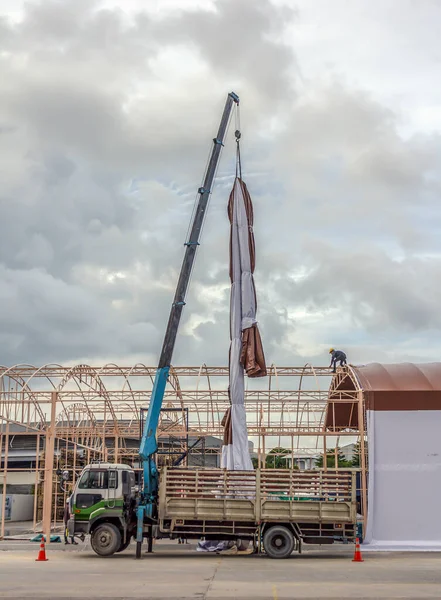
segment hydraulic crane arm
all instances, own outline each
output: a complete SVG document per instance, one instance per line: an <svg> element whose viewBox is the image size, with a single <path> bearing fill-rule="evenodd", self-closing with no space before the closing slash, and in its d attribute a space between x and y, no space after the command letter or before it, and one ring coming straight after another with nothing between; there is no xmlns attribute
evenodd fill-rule
<svg viewBox="0 0 441 600"><path fill-rule="evenodd" d="M150 505L157 488L157 472L152 456L157 450L157 443L156 436L160 412L171 363L175 343L190 277L198 245L209 198L220 156L232 109L234 105L239 103L239 97L232 91L227 98L217 136L213 141L213 146L202 187L198 191L199 195L191 226L189 238L185 244L185 253L165 335L148 411L145 422L140 448L140 456L144 463L144 502Z"/></svg>

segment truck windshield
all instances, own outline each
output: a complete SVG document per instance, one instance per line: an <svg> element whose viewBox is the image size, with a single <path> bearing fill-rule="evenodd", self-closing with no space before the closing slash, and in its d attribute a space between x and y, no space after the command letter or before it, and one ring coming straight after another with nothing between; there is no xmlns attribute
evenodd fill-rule
<svg viewBox="0 0 441 600"><path fill-rule="evenodd" d="M108 489L108 471L92 470L87 470L82 476L79 483L78 487L81 489Z"/></svg>

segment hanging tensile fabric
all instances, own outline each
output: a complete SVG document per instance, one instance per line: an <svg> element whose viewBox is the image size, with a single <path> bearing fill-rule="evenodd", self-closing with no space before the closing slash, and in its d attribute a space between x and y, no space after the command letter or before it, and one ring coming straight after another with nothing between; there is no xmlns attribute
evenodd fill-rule
<svg viewBox="0 0 441 600"><path fill-rule="evenodd" d="M253 229L253 208L251 199L246 184L237 175L230 195L228 206L228 214L230 222L230 278L231 282L230 315L229 389L230 407L223 418L224 434L224 445L222 451L222 467L231 470L252 470L253 468L249 452L244 395L244 373L249 377L262 377L267 375L262 343L256 320L257 301L253 277L255 266L255 247Z"/></svg>
<svg viewBox="0 0 441 600"><path fill-rule="evenodd" d="M263 349L256 319L257 303L253 277L255 266L255 247L253 229L253 205L246 185L242 179L239 142L241 135L239 129L235 131L237 147L236 178L229 198L228 215L230 222L230 278L231 282L230 311L229 393L230 405L222 421L224 429L224 444L222 448L221 467L230 470L253 471L253 466L249 452L246 416L244 401L245 391L244 381L245 371L248 377L262 377L267 375ZM249 542L237 540L236 544L226 541L207 540L198 542L197 552L250 552ZM236 497L244 494L242 489L236 490L230 484L227 495ZM220 480L219 497L224 497L223 482ZM255 477L254 474L244 475L244 479Z"/></svg>
<svg viewBox="0 0 441 600"><path fill-rule="evenodd" d="M221 465L224 469L250 471L253 467L249 452L244 395L244 381L245 371L248 377L266 377L265 359L260 334L257 326L256 315L257 304L253 276L255 265L255 250L253 230L253 211L252 202L245 183L237 175L230 196L228 206L228 214L230 222L230 278L231 282L230 313L229 391L230 407L226 412L222 421L224 429L224 441ZM249 542L239 540L235 543L217 540L207 540L198 542L197 552L222 552L234 553L238 551L249 553ZM236 497L244 494L243 490L234 491L234 485L230 485L228 494ZM223 482L220 481L220 497L223 497ZM238 149L239 172L240 168L239 153Z"/></svg>

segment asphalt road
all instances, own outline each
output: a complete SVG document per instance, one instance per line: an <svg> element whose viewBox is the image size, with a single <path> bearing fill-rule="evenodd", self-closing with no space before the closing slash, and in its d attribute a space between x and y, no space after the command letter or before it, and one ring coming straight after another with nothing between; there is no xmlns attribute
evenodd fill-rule
<svg viewBox="0 0 441 600"><path fill-rule="evenodd" d="M174 542L161 542L155 545L155 554L143 556L138 562L134 557L134 545L122 553L106 559L98 558L87 543L76 547L51 544L47 550L49 562L34 562L38 552L38 544L26 542L0 542L0 598L23 598L119 598L224 600L229 599L268 599L272 600L313 598L346 599L441 598L441 553L365 553L363 563L352 563L352 547L333 546L324 548L308 547L302 556L294 555L289 560L276 560L255 556L221 556L196 553L193 546L181 546Z"/></svg>

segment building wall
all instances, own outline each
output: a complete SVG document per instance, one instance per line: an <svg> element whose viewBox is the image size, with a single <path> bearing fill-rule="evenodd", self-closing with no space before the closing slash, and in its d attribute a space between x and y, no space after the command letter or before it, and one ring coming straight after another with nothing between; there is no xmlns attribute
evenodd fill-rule
<svg viewBox="0 0 441 600"><path fill-rule="evenodd" d="M354 460L356 445L353 443L340 447L340 453L344 456L345 460L350 461Z"/></svg>
<svg viewBox="0 0 441 600"><path fill-rule="evenodd" d="M34 485L36 481L36 475L35 471L17 472L9 471L7 474L7 485ZM4 485L3 484L4 474L0 471L0 486Z"/></svg>
<svg viewBox="0 0 441 600"><path fill-rule="evenodd" d="M198 466L212 468L216 468L220 467L220 454L206 453L205 455L197 454L190 454L188 458L188 466L196 467Z"/></svg>
<svg viewBox="0 0 441 600"><path fill-rule="evenodd" d="M7 495L33 495L35 491L36 477L36 472L18 472L8 471L6 479L6 491ZM0 473L0 494L3 490L4 474Z"/></svg>
<svg viewBox="0 0 441 600"><path fill-rule="evenodd" d="M441 439L439 433L441 429L441 410L407 410L399 411L367 410L369 456L369 499L367 529L364 542L379 550L441 550L441 523L439 507L441 494Z"/></svg>
<svg viewBox="0 0 441 600"><path fill-rule="evenodd" d="M34 495L6 494L5 521L29 521L33 519ZM0 494L0 519L3 505L3 494Z"/></svg>

